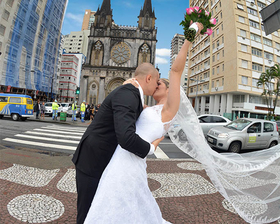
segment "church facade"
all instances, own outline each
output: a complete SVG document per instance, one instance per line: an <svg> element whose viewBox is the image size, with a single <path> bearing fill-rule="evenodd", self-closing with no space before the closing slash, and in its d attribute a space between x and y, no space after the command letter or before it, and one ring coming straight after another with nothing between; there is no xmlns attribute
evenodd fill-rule
<svg viewBox="0 0 280 224"><path fill-rule="evenodd" d="M119 86L126 80L134 76L137 66L144 62L148 62L155 65L155 58L157 30L155 26L155 22L156 18L152 6L151 0L145 0L143 8L140 11L138 18L138 27L124 26L120 26L114 23L110 0L103 0L102 6L95 12L95 23L91 25L86 61L82 68L82 75L80 85L81 92L79 98L79 102L85 100L90 104L95 104L102 103L106 96L112 91ZM146 99L146 104L151 105L152 103L151 97Z"/></svg>

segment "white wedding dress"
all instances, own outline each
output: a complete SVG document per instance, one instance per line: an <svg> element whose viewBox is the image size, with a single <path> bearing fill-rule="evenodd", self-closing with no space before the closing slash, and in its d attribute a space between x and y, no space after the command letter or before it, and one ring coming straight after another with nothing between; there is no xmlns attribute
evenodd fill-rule
<svg viewBox="0 0 280 224"><path fill-rule="evenodd" d="M163 219L159 207L148 186L146 167L146 160L139 157L122 148L118 145L114 154L108 165L103 173L99 183L98 188L84 223L97 224L155 224L170 223ZM161 113L163 105L158 105L144 109L136 123L136 133L142 138L150 143L163 136L171 122L163 123L161 120Z"/></svg>

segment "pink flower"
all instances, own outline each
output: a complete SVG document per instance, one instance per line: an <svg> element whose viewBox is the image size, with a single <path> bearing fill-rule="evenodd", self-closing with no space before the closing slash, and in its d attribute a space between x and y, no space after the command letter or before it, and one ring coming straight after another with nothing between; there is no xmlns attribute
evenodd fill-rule
<svg viewBox="0 0 280 224"><path fill-rule="evenodd" d="M216 24L216 19L214 18L212 18L208 21L214 25Z"/></svg>
<svg viewBox="0 0 280 224"><path fill-rule="evenodd" d="M209 37L213 32L213 30L209 28L206 29L208 30L204 33L207 34Z"/></svg>
<svg viewBox="0 0 280 224"><path fill-rule="evenodd" d="M205 10L205 15L208 16L209 16L209 12Z"/></svg>
<svg viewBox="0 0 280 224"><path fill-rule="evenodd" d="M190 15L194 12L193 8L187 8L186 11L188 15Z"/></svg>
<svg viewBox="0 0 280 224"><path fill-rule="evenodd" d="M197 6L192 8L197 12L199 11L199 7Z"/></svg>

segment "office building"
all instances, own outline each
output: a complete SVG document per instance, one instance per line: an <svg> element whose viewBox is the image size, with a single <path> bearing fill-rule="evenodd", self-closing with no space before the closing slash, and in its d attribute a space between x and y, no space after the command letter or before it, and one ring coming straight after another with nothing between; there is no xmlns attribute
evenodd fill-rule
<svg viewBox="0 0 280 224"><path fill-rule="evenodd" d="M191 48L189 56L189 73L188 85L189 83L188 95L199 115L204 113L225 115L232 119L237 116L241 117L264 118L268 111L264 98L261 96L263 89L256 86L261 73L276 63L280 63L280 32L277 31L270 35L266 36L259 11L272 2L268 0L235 0L231 1L211 0L190 0L190 7L199 6L204 8L212 13L212 17L216 17L217 23L210 37L206 35L197 37ZM280 105L278 102L275 113L280 114ZM197 102L195 104L195 98L197 98Z"/></svg>
<svg viewBox="0 0 280 224"><path fill-rule="evenodd" d="M96 12L94 11L89 10L85 10L85 12L82 25L82 31L86 30L90 30L91 25L93 24L95 20L95 16L94 16Z"/></svg>
<svg viewBox="0 0 280 224"><path fill-rule="evenodd" d="M6 0L8 1L0 1L0 53L0 84L2 92L19 93L25 93L35 98L45 99L51 94L51 98L55 97L57 88L56 83L58 73L59 55L61 32L62 23L68 0L54 1L43 0L39 1L33 0L27 2L23 1Z"/></svg>

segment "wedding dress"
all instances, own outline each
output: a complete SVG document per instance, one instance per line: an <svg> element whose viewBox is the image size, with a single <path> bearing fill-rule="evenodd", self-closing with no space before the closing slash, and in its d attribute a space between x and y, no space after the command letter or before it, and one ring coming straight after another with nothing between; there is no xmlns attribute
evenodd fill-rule
<svg viewBox="0 0 280 224"><path fill-rule="evenodd" d="M122 148L118 145L114 154L108 165L103 173L99 183L97 191L92 202L91 206L84 223L111 224L157 224L170 223L163 219L159 207L148 186L146 167L146 160L139 157ZM164 105L157 105L155 106L144 109L136 123L136 133L142 138L150 143L164 135L172 122L163 123L161 120L161 112Z"/></svg>

